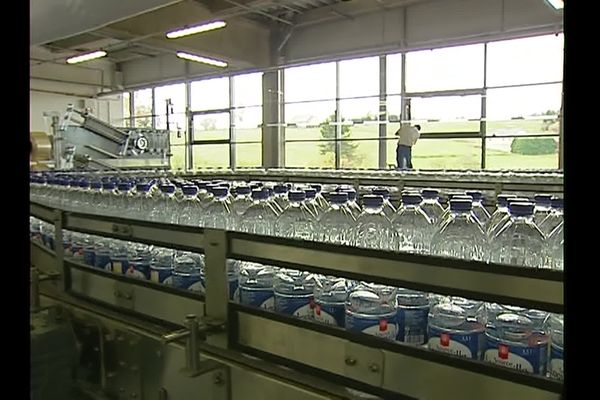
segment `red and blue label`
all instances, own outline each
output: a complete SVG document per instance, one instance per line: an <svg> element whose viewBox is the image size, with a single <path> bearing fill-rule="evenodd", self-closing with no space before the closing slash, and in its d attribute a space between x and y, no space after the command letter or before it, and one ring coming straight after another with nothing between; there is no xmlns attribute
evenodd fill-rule
<svg viewBox="0 0 600 400"><path fill-rule="evenodd" d="M315 301L314 315L314 319L319 322L324 324L342 327L346 326L345 325L345 307L344 303L322 303Z"/></svg>
<svg viewBox="0 0 600 400"><path fill-rule="evenodd" d="M291 296L287 295L279 295L275 292L274 301L274 308L276 312L283 314L292 316L303 319L313 319L314 310L315 306L312 294L310 295Z"/></svg>
<svg viewBox="0 0 600 400"><path fill-rule="evenodd" d="M490 335L486 335L486 349L484 353L484 360L488 362L508 368L531 374L542 375L546 375L548 344L547 338L543 335L539 334L532 334L527 344L508 343L500 339Z"/></svg>
<svg viewBox="0 0 600 400"><path fill-rule="evenodd" d="M552 343L550 351L550 360L548 368L550 377L557 380L564 380L563 353L563 348L556 345Z"/></svg>
<svg viewBox="0 0 600 400"><path fill-rule="evenodd" d="M479 360L481 357L484 345L484 336L483 329L477 331L463 332L453 332L440 328L429 326L428 333L428 348L434 351L441 352L455 356Z"/></svg>
<svg viewBox="0 0 600 400"><path fill-rule="evenodd" d="M397 316L398 331L397 340L405 343L419 345L425 344L427 341L427 331L428 321L429 305L418 307L398 307Z"/></svg>
<svg viewBox="0 0 600 400"><path fill-rule="evenodd" d="M239 289L240 303L246 305L272 311L274 310L274 296L273 289L266 288L256 289L252 289L241 287Z"/></svg>
<svg viewBox="0 0 600 400"><path fill-rule="evenodd" d="M390 340L395 340L397 336L397 330L396 315L385 317L374 316L370 318L357 316L347 311L345 321L345 327L348 331L361 332L370 335Z"/></svg>

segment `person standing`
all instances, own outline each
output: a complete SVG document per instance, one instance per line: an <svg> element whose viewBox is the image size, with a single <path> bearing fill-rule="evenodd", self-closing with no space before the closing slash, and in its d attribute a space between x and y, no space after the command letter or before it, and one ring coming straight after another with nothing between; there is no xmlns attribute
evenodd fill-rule
<svg viewBox="0 0 600 400"><path fill-rule="evenodd" d="M420 132L421 126L419 125L412 126L409 124L401 124L400 129L394 134L398 137L397 150L396 148L397 167L400 169L413 169L412 160L412 148L416 143L420 136Z"/></svg>

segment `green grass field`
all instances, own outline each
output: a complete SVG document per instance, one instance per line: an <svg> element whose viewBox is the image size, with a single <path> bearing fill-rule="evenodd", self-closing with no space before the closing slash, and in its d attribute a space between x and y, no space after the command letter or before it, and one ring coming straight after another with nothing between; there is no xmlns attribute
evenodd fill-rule
<svg viewBox="0 0 600 400"><path fill-rule="evenodd" d="M479 169L481 165L481 139L421 139L413 148L413 166L417 169ZM286 140L311 140L311 142L287 142L285 148L286 165L290 167L334 167L333 152L321 153L321 134L319 128L286 128ZM558 167L558 154L528 156L510 153L511 138L498 137L487 140L486 169L549 169ZM360 125L351 127L350 138L362 138L374 140L356 141L354 150L348 150L347 146L342 147L341 167L354 168L378 168L378 125ZM196 146L193 150L194 168L211 167L229 167L229 146L225 144ZM487 126L488 135L516 134L520 132L531 134L545 133L542 129L542 120L513 120L500 122L489 122ZM261 166L261 143L237 143L236 148L236 166ZM479 122L433 123L422 124L422 132L448 132L457 131L470 132L478 130ZM172 140L172 169L184 168L184 141L180 139ZM395 153L396 145L393 134L398 128L398 124L389 124L387 131L388 137L392 139L387 141L386 164L395 164ZM236 141L260 141L261 133L259 128L238 130L236 134ZM223 138L227 131L201 132L197 138L210 139Z"/></svg>

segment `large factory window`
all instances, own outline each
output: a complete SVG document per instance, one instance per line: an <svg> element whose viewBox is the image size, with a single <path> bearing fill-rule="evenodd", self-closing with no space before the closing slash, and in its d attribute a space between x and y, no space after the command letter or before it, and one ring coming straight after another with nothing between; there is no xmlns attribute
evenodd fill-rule
<svg viewBox="0 0 600 400"><path fill-rule="evenodd" d="M123 120L117 125L124 127L129 127L131 126L131 122L130 101L131 101L129 92L125 92L122 94L123 106Z"/></svg>
<svg viewBox="0 0 600 400"><path fill-rule="evenodd" d="M335 99L336 95L336 63L325 63L306 66L290 68L285 70L284 89L284 98L286 103L303 101Z"/></svg>
<svg viewBox="0 0 600 400"><path fill-rule="evenodd" d="M397 54L391 54L386 56L386 93L389 95L397 95L401 94L402 90L402 53Z"/></svg>
<svg viewBox="0 0 600 400"><path fill-rule="evenodd" d="M229 77L222 77L224 78L219 78L196 81L191 83L191 110L193 111L216 110L229 108Z"/></svg>
<svg viewBox="0 0 600 400"><path fill-rule="evenodd" d="M134 104L134 120L133 122L135 127L148 128L152 128L153 118L153 96L152 89L142 89L134 92L133 98Z"/></svg>
<svg viewBox="0 0 600 400"><path fill-rule="evenodd" d="M442 133L442 134L454 132L479 134L480 127L479 122L481 114L481 95L473 95L471 96L448 96L426 97L414 97L410 99L411 109L411 123L421 125L421 135Z"/></svg>
<svg viewBox="0 0 600 400"><path fill-rule="evenodd" d="M232 130L233 134L231 142L235 153L235 166L240 167L257 167L262 165L262 77L263 73L253 73L251 74L239 75L232 77L233 92L232 105Z"/></svg>
<svg viewBox="0 0 600 400"><path fill-rule="evenodd" d="M339 98L347 98L365 96L379 96L379 56L375 57L363 58L358 59L341 61L339 63Z"/></svg>

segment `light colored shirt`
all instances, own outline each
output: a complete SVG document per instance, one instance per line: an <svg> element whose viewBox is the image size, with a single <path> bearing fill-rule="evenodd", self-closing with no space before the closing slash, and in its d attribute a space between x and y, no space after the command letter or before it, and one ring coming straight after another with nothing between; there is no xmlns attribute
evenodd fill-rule
<svg viewBox="0 0 600 400"><path fill-rule="evenodd" d="M398 136L398 145L402 145L406 146L411 147L415 145L420 136L420 132L415 127L408 125L404 125L396 132L396 136Z"/></svg>

